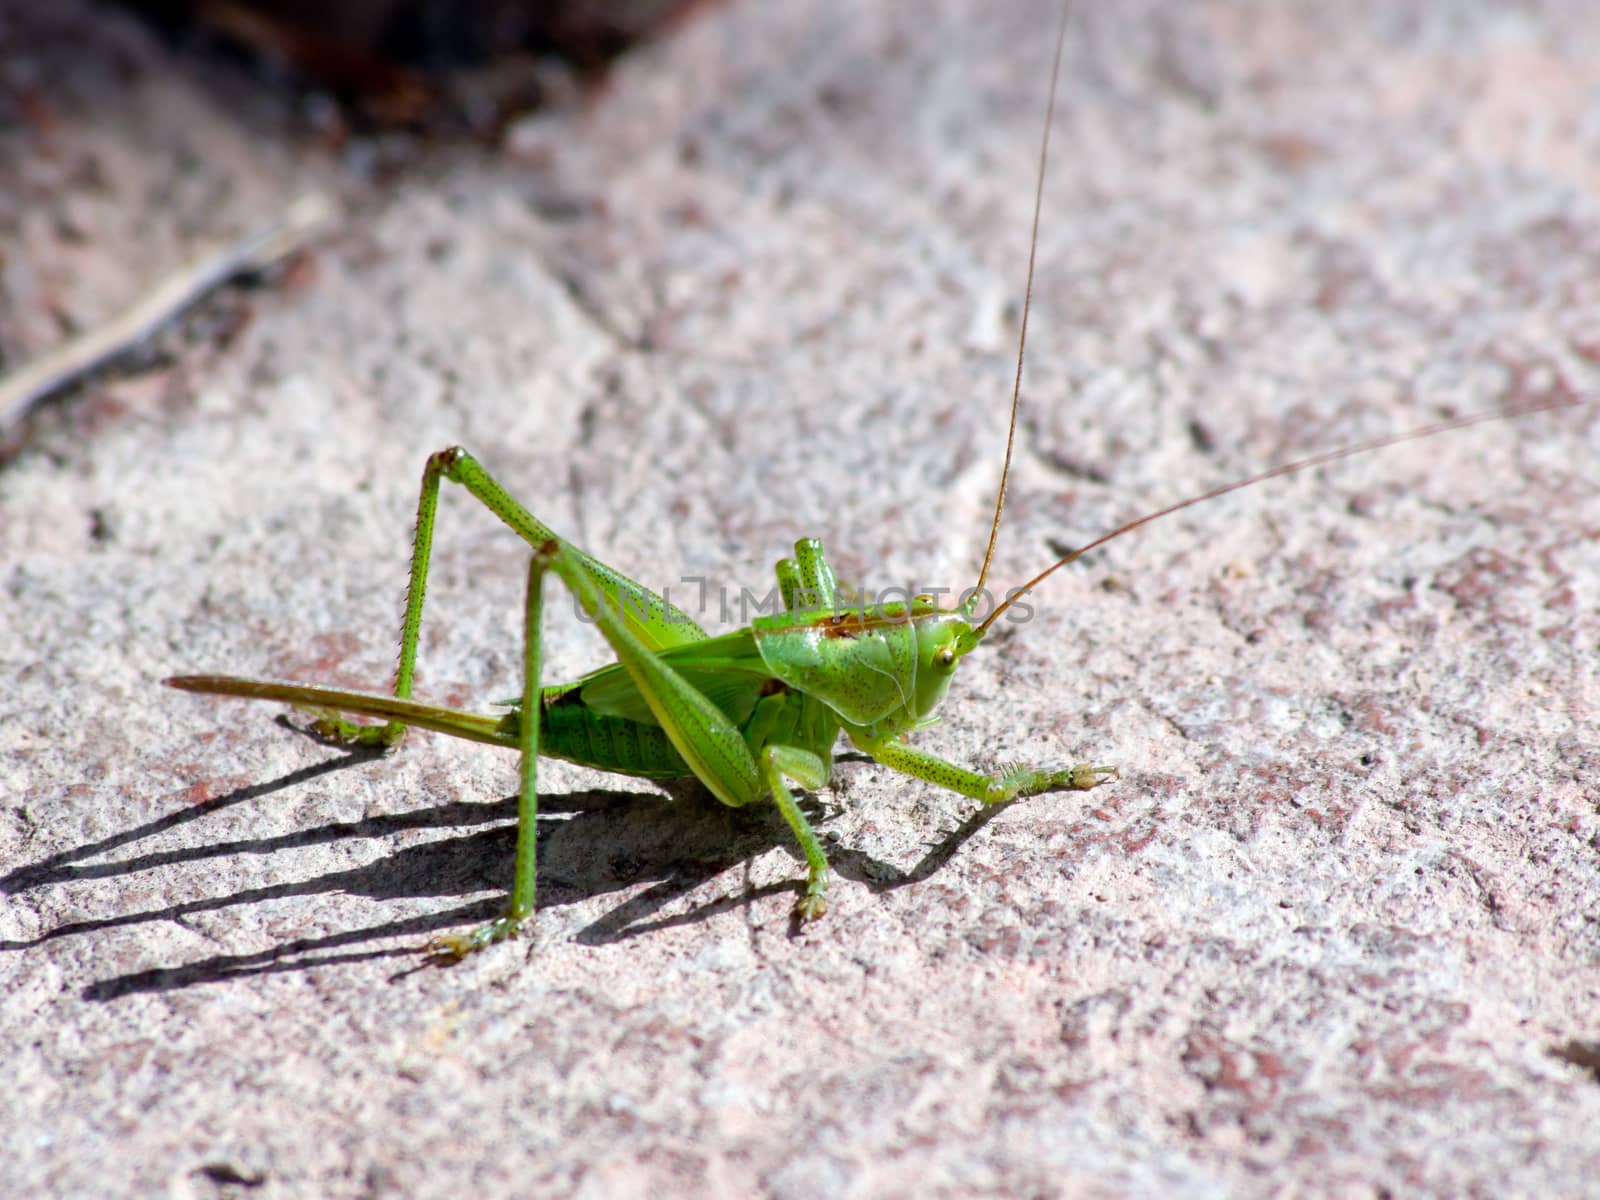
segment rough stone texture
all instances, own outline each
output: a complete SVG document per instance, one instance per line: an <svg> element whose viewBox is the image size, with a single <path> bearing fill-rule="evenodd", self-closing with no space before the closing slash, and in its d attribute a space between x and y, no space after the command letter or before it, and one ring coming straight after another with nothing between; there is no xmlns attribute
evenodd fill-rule
<svg viewBox="0 0 1600 1200"><path fill-rule="evenodd" d="M4 349L18 355L119 305L201 239L244 230L307 186L338 187L351 207L342 229L278 287L214 301L142 371L105 380L40 417L29 449L0 472L0 859L4 866L0 1194L237 1195L1572 1195L1600 1178L1600 1082L1583 1046L1600 1040L1599 406L1448 435L1250 491L1158 523L1050 581L1029 620L967 662L929 747L963 762L1114 760L1120 783L989 812L869 764L844 763L821 802L837 873L830 916L796 935L788 922L800 861L775 810L738 812L555 763L546 769L538 935L450 970L416 969L415 945L495 911L511 867L514 761L502 752L419 735L386 760L345 760L251 706L162 691L162 675L196 668L379 687L391 665L416 483L428 451L468 443L543 517L604 559L659 585L690 575L763 593L789 540L819 534L850 578L960 587L972 581L996 477L1053 21L1052 4L814 2L717 6L623 64L606 94L515 128L500 155L440 151L398 173L369 173L371 146L333 154L286 138L272 100L95 9L59 8L58 43L4 56L7 88L32 72L52 119L3 132ZM1071 30L1045 206L1016 474L995 580L1006 587L1116 521L1298 454L1555 392L1600 393L1600 32L1584 3L1157 4L1083 5ZM457 493L445 496L420 693L477 705L515 692L522 549ZM601 661L596 637L559 610L547 638L562 674Z"/></svg>

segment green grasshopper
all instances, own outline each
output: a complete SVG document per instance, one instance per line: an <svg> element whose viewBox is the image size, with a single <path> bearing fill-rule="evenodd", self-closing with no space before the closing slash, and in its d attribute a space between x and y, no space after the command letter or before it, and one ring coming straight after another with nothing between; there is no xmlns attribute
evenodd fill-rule
<svg viewBox="0 0 1600 1200"><path fill-rule="evenodd" d="M615 773L657 779L694 777L727 806L741 806L771 797L791 828L809 868L794 912L804 922L826 913L829 867L821 845L789 785L812 790L828 786L839 736L887 767L992 806L1054 790L1088 790L1118 777L1114 766L1081 764L1058 769L1012 768L991 776L957 765L909 744L906 736L931 723L962 659L979 646L997 619L1056 570L1144 524L1235 490L1382 446L1515 413L1477 415L1289 463L1142 516L1063 556L979 618L1003 512L1018 410L1035 258L1031 246L1006 449L987 547L975 587L948 609L929 594L874 605L848 603L817 539L802 539L775 568L783 610L713 637L667 599L568 543L524 508L466 450L455 446L430 457L423 476L393 696L215 675L170 677L165 684L188 691L285 702L319 708L316 733L345 745L390 747L410 725L519 751L519 821L512 886L507 914L468 933L434 939L427 951L450 962L521 932L535 916L537 765L542 754ZM526 587L522 694L499 714L478 714L416 702L412 691L438 497L445 479L458 484L533 547ZM611 646L617 660L570 683L544 684L541 647L544 583L553 573ZM1065 25L1064 13L1052 71L1032 219L1035 246ZM359 724L337 717L341 712L385 719L382 725Z"/></svg>

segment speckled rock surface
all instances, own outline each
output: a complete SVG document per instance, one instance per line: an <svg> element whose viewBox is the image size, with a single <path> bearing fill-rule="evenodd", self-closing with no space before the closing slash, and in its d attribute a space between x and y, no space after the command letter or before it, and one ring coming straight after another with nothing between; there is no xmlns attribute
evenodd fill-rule
<svg viewBox="0 0 1600 1200"><path fill-rule="evenodd" d="M917 742L966 763L1115 761L1120 783L989 812L868 763L843 763L817 811L837 869L830 916L796 935L787 917L802 866L780 819L553 763L547 770L538 933L451 970L417 969L416 945L494 912L511 869L514 759L424 734L383 760L343 758L251 707L158 689L173 671L218 670L375 688L391 669L416 485L427 453L461 441L558 530L649 583L761 592L795 536L822 536L842 574L873 585L966 586L976 574L998 465L1054 15L1050 3L715 5L624 64L603 96L520 123L497 154L441 151L393 174L291 140L267 99L98 10L61 8L82 26L67 76L37 69L54 121L4 132L4 349L20 356L120 305L200 239L240 232L310 186L339 191L348 217L304 264L220 331L198 316L159 359L50 409L0 478L0 906L1 1194L314 1195L1571 1195L1600 1176L1600 1083L1584 1048L1600 1040L1600 685L1600 405L1444 436L1253 490L1158 523L1050 581L1030 619L965 663L941 723ZM1006 587L1118 521L1296 455L1549 394L1600 395L1600 31L1581 4L1086 4L1071 29L1044 214L1017 466L995 580ZM470 706L515 693L522 547L457 493L445 496L418 694ZM562 676L603 658L558 595L546 642ZM7 86L60 50L5 56Z"/></svg>

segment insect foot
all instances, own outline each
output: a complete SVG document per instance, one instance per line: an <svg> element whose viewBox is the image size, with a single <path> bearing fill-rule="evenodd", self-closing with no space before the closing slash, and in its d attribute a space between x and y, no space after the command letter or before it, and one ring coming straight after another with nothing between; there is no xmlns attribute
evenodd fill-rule
<svg viewBox="0 0 1600 1200"><path fill-rule="evenodd" d="M522 936L526 928L531 930L531 914L527 917L507 916L480 926L467 934L441 935L430 940L423 948L423 953L430 962L442 966L454 965L469 956L499 942Z"/></svg>
<svg viewBox="0 0 1600 1200"><path fill-rule="evenodd" d="M316 710L316 715L309 727L310 732L321 741L345 748L390 750L403 740L406 730L404 725L392 722L381 725L364 724L342 719L329 710Z"/></svg>
<svg viewBox="0 0 1600 1200"><path fill-rule="evenodd" d="M1120 779L1120 770L1114 766L1108 765L1079 764L1054 773L1050 790L1090 790L1105 783Z"/></svg>
<svg viewBox="0 0 1600 1200"><path fill-rule="evenodd" d="M794 911L795 917L801 924L818 919L827 913L828 906L825 894L826 880L823 879L821 886L811 883L796 904Z"/></svg>
<svg viewBox="0 0 1600 1200"><path fill-rule="evenodd" d="M1055 790L1089 790L1120 777L1118 768L1108 765L1078 764L1061 770L1012 768L991 782L982 802L988 805L1005 803L1011 800Z"/></svg>

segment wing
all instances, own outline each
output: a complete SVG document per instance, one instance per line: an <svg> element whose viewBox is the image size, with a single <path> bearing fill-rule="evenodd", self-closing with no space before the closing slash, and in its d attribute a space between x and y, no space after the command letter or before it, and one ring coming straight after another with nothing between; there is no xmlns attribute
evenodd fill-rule
<svg viewBox="0 0 1600 1200"><path fill-rule="evenodd" d="M658 657L707 698L735 724L742 726L753 710L763 688L775 679L756 649L751 630L743 630L663 650ZM655 725L656 719L626 670L619 664L612 664L589 674L562 691L578 690L585 705L597 712Z"/></svg>

